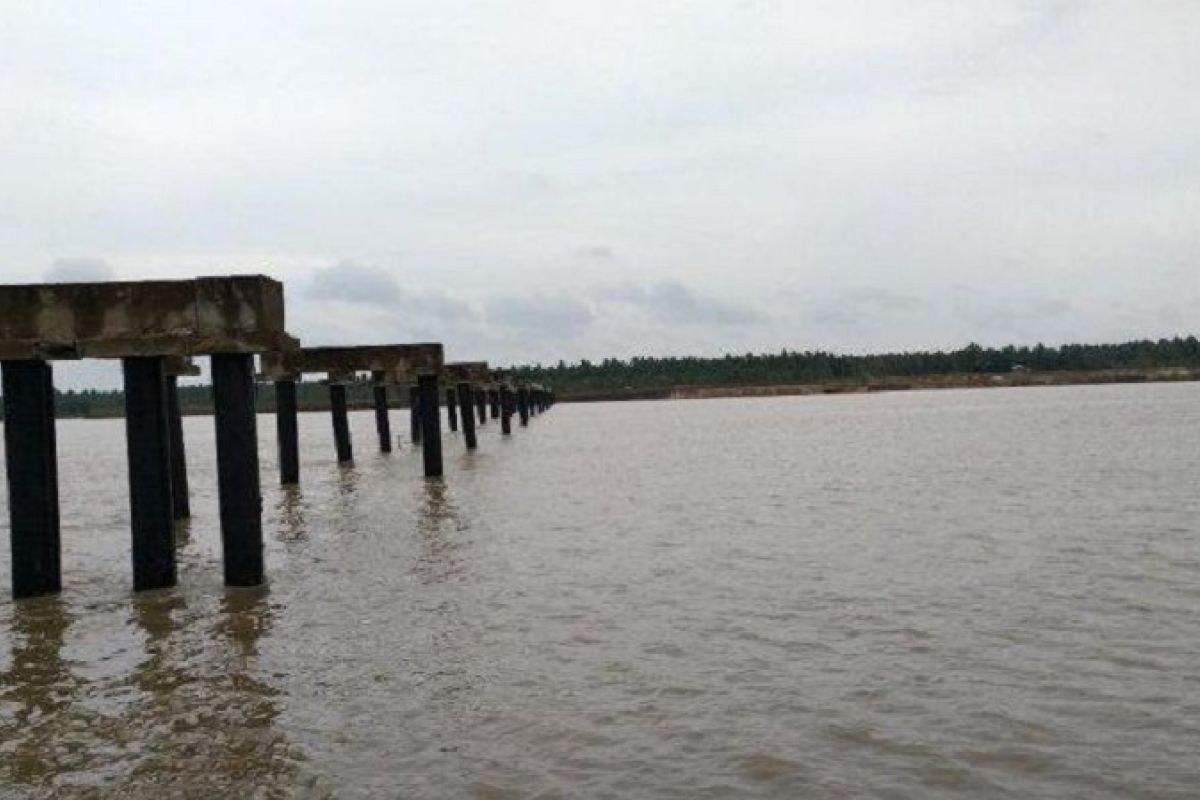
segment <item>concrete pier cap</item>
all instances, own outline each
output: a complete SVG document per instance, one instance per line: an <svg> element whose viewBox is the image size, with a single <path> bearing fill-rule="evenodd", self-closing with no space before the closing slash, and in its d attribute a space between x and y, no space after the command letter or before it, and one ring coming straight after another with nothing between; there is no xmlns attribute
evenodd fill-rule
<svg viewBox="0 0 1200 800"><path fill-rule="evenodd" d="M285 348L283 283L262 275L234 275L181 280L9 285L0 285L0 360L111 358L146 356L186 356L228 353L260 353Z"/></svg>
<svg viewBox="0 0 1200 800"><path fill-rule="evenodd" d="M443 345L438 342L409 344L311 347L297 347L263 354L260 378L267 380L294 380L307 373L326 373L328 383L355 383L359 372L371 372L375 383L381 385L408 385L421 375L437 375L443 368Z"/></svg>

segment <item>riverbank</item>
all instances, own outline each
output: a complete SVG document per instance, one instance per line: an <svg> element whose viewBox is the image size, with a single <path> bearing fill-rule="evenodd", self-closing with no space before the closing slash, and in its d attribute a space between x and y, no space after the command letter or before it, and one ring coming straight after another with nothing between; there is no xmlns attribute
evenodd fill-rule
<svg viewBox="0 0 1200 800"><path fill-rule="evenodd" d="M680 386L607 390L561 394L560 402L599 402L645 400L686 400L743 397L762 397L920 390L1160 382L1200 381L1200 369L1181 368L1148 370L1117 370L987 373L962 373L922 376L892 376L864 379L849 379L807 384L729 385L715 386Z"/></svg>
<svg viewBox="0 0 1200 800"><path fill-rule="evenodd" d="M685 385L596 390L560 391L559 402L605 402L659 400L692 400L747 397L767 397L946 389L1192 381L1200 381L1200 368L1164 368L1139 370L1047 371L1021 371L1005 373L960 373L920 376L888 376L863 379L844 379L802 384L710 385ZM59 419L97 419L121 417L120 407L111 406L84 414L59 411ZM203 404L189 404L185 402L180 411L185 416L212 415L211 407ZM329 404L316 398L300 403L300 412L327 412ZM364 397L351 397L348 401L349 410L369 410L373 408L372 400ZM273 395L268 389L259 399L258 410L261 414L274 412ZM407 410L407 403L397 396L389 407L394 410Z"/></svg>

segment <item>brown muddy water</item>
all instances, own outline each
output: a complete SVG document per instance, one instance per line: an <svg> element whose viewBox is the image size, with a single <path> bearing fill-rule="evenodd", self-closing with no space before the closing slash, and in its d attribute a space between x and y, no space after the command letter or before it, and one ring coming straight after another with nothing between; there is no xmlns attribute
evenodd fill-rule
<svg viewBox="0 0 1200 800"><path fill-rule="evenodd" d="M1200 796L1200 384L903 393L854 396L561 406L504 442L491 422L473 456L447 433L447 479L427 483L410 447L385 457L376 451L370 414L353 415L357 467L336 467L327 415L302 416L303 487L286 493L275 486L273 420L260 417L270 589L233 592L221 587L211 418L186 419L195 518L179 532L181 586L136 598L131 591L122 421L64 421L60 425L65 587L60 598L0 603L0 797L798 798L1192 798Z"/></svg>

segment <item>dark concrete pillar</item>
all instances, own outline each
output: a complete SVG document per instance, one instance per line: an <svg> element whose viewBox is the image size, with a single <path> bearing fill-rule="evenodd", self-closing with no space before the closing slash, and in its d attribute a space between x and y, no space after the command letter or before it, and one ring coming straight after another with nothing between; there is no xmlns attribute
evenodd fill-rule
<svg viewBox="0 0 1200 800"><path fill-rule="evenodd" d="M275 381L277 443L281 485L290 485L299 483L299 458L298 435L297 394L295 381L289 380Z"/></svg>
<svg viewBox="0 0 1200 800"><path fill-rule="evenodd" d="M413 384L409 389L410 433L410 440L414 445L418 445L422 444L422 428L420 418L420 399L419 386Z"/></svg>
<svg viewBox="0 0 1200 800"><path fill-rule="evenodd" d="M214 354L211 359L215 417L219 510L224 568L224 581L227 586L256 586L264 582L262 511L255 405L254 358L251 354Z"/></svg>
<svg viewBox="0 0 1200 800"><path fill-rule="evenodd" d="M128 357L123 359L123 367L132 543L133 582L135 591L175 586L176 578L167 387L164 374L164 360L160 357Z"/></svg>
<svg viewBox="0 0 1200 800"><path fill-rule="evenodd" d="M442 446L440 423L439 382L437 375L420 375L418 379L419 408L421 420L424 464L424 473L426 477L437 477L443 474Z"/></svg>
<svg viewBox="0 0 1200 800"><path fill-rule="evenodd" d="M500 393L498 388L490 388L487 393L489 404L490 418L495 419L500 418Z"/></svg>
<svg viewBox="0 0 1200 800"><path fill-rule="evenodd" d="M190 506L185 444L178 393L178 376L171 375L166 377L169 426L170 436L171 479L173 501L173 518L177 520L190 517Z"/></svg>
<svg viewBox="0 0 1200 800"><path fill-rule="evenodd" d="M381 382L383 377L381 373L373 376L376 382L373 388L374 408L377 431L381 452L391 452L392 448L388 404L388 393L387 386Z"/></svg>
<svg viewBox="0 0 1200 800"><path fill-rule="evenodd" d="M520 417L520 423L523 428L528 425L530 413L529 394L529 389L523 386L518 388L517 393L517 404Z"/></svg>
<svg viewBox="0 0 1200 800"><path fill-rule="evenodd" d="M474 388L473 393L478 420L479 425L485 425L487 420L486 396L484 390L480 388Z"/></svg>
<svg viewBox="0 0 1200 800"><path fill-rule="evenodd" d="M16 599L59 592L61 587L60 535L53 383L51 366L47 362L35 360L15 360L0 363L5 413L4 431L9 499L12 594Z"/></svg>
<svg viewBox="0 0 1200 800"><path fill-rule="evenodd" d="M339 463L349 463L353 461L353 451L351 435L349 430L346 391L346 385L338 383L330 383L329 389L331 412L337 459Z"/></svg>
<svg viewBox="0 0 1200 800"><path fill-rule="evenodd" d="M477 445L473 404L473 387L466 382L457 384L457 392L461 414L463 432L467 449L475 449Z"/></svg>
<svg viewBox="0 0 1200 800"><path fill-rule="evenodd" d="M458 410L455 389L449 386L446 390L446 403L448 416L449 430L456 433L458 429Z"/></svg>
<svg viewBox="0 0 1200 800"><path fill-rule="evenodd" d="M499 398L501 417L501 430L503 435L511 435L511 421L513 410L513 403L511 390L506 386L502 386L499 390Z"/></svg>

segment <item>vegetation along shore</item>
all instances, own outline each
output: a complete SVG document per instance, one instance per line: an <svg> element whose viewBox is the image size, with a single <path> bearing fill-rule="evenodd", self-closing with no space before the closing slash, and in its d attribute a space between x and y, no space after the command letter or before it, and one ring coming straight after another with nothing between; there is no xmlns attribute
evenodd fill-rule
<svg viewBox="0 0 1200 800"><path fill-rule="evenodd" d="M553 386L562 402L765 396L952 388L1200 380L1200 340L1192 336L1114 344L987 348L972 344L958 350L861 355L789 351L772 354L728 355L714 358L688 357L613 359L516 367L514 377ZM123 414L123 396L120 390L70 390L57 393L58 417L111 417ZM212 413L212 393L209 385L179 386L180 403L184 414ZM327 410L328 391L315 381L296 385L300 410ZM348 404L355 408L371 408L371 386L366 382L348 387ZM261 412L274 410L273 386L262 384L256 401ZM399 407L405 398L394 397Z"/></svg>

